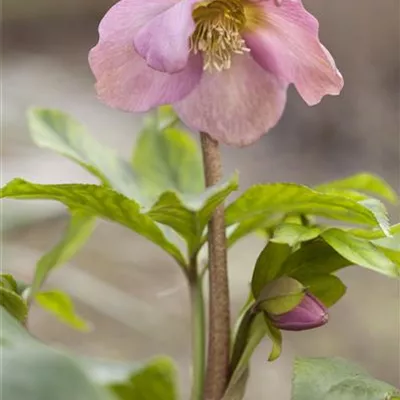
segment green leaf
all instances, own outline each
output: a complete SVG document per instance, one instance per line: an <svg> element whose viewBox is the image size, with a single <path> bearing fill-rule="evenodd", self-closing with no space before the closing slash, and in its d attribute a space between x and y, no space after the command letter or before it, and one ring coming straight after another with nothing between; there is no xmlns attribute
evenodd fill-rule
<svg viewBox="0 0 400 400"><path fill-rule="evenodd" d="M366 239L373 240L377 239L386 238L387 236L382 230L378 229L369 230L363 229L359 229L353 228L355 229L349 229L348 232L354 236L355 236ZM400 234L400 224L395 224L389 228L389 234L391 235L387 238L390 240L391 238L390 236Z"/></svg>
<svg viewBox="0 0 400 400"><path fill-rule="evenodd" d="M393 203L397 202L398 196L388 183L379 177L369 173L359 173L343 179L337 180L316 186L315 190L319 191L344 190L353 190L373 195L379 196Z"/></svg>
<svg viewBox="0 0 400 400"><path fill-rule="evenodd" d="M266 334L267 332L267 327L262 313L259 314L251 318L249 322L250 326L246 328L247 340L243 343L241 343L241 349L240 356L237 363L233 367L233 372L230 379L226 393L235 393L243 383L243 375L248 373L248 368L251 357L259 344ZM226 397L227 400L232 398Z"/></svg>
<svg viewBox="0 0 400 400"><path fill-rule="evenodd" d="M116 395L118 399L123 400L176 400L178 396L176 388L176 370L173 363L167 358L160 358L151 362L141 369L135 371L128 381L111 385L112 390Z"/></svg>
<svg viewBox="0 0 400 400"><path fill-rule="evenodd" d="M282 267L285 261L291 252L291 248L288 245L269 242L258 257L254 270L252 280L251 282L252 292L255 299L259 297L262 290L267 284L282 275Z"/></svg>
<svg viewBox="0 0 400 400"><path fill-rule="evenodd" d="M260 216L248 219L237 224L229 227L231 230L228 236L228 246L231 247L238 241L250 233L262 229L266 231L273 228L281 222L282 217L271 216L269 215L264 218L260 218Z"/></svg>
<svg viewBox="0 0 400 400"><path fill-rule="evenodd" d="M388 214L384 204L380 201L376 199L369 198L359 202L361 204L372 212L378 222L381 229L385 234L385 236L390 236L390 226Z"/></svg>
<svg viewBox="0 0 400 400"><path fill-rule="evenodd" d="M305 293L305 287L298 281L290 277L282 277L280 278L268 283L262 290L257 300L257 308L271 314L279 315L284 314L292 310L300 304L304 297Z"/></svg>
<svg viewBox="0 0 400 400"><path fill-rule="evenodd" d="M162 356L145 364L133 363L124 363L112 361L83 358L64 351L55 350L34 339L13 317L0 307L0 318L2 325L0 332L0 346L2 361L8 368L0 368L0 380L2 384L2 399L7 400L129 400L177 400L177 395L175 383L176 379L175 369L171 361Z"/></svg>
<svg viewBox="0 0 400 400"><path fill-rule="evenodd" d="M229 206L226 211L226 220L228 225L255 218L264 219L274 214L281 213L296 213L309 214L341 221L380 227L385 231L386 225L382 226L373 211L368 207L354 200L341 196L318 192L304 186L290 183L277 183L253 186L249 189Z"/></svg>
<svg viewBox="0 0 400 400"><path fill-rule="evenodd" d="M387 237L375 240L373 240L373 243L378 246L383 247L394 250L400 251L400 232L396 232L392 237Z"/></svg>
<svg viewBox="0 0 400 400"><path fill-rule="evenodd" d="M303 246L288 257L282 266L282 274L293 277L301 282L301 278L304 274L308 275L315 274L319 275L324 274L330 274L345 267L352 265L352 262L343 257L324 241L320 240L317 240L312 242L304 244Z"/></svg>
<svg viewBox="0 0 400 400"><path fill-rule="evenodd" d="M37 263L30 293L30 297L34 297L51 271L65 263L75 255L86 242L94 230L95 224L95 218L91 215L80 212L76 212L72 211L70 221L65 233L60 242L41 258Z"/></svg>
<svg viewBox="0 0 400 400"><path fill-rule="evenodd" d="M155 197L166 190L172 190L180 193L197 194L204 190L204 180L201 154L197 144L191 136L186 132L174 128L170 128L160 131L153 124L146 127L142 132L137 141L133 159L133 166L138 176L141 186L148 195Z"/></svg>
<svg viewBox="0 0 400 400"><path fill-rule="evenodd" d="M45 310L54 315L59 320L69 326L77 330L84 331L89 331L90 329L89 325L80 317L75 313L75 308L73 303L70 297L65 293L61 291L55 290L51 290L53 291L40 292L36 294L35 299L40 306Z"/></svg>
<svg viewBox="0 0 400 400"><path fill-rule="evenodd" d="M157 110L157 114L158 126L160 130L162 130L168 127L172 127L179 122L179 118L171 105L163 105L165 106L160 106Z"/></svg>
<svg viewBox="0 0 400 400"><path fill-rule="evenodd" d="M129 197L142 200L136 182L135 176L129 163L121 159L111 150L103 146L87 133L86 129L78 122L67 114L57 110L34 108L29 111L28 116L29 125L34 142L40 147L47 148L57 152L67 157L76 162L100 179L103 184L111 187Z"/></svg>
<svg viewBox="0 0 400 400"><path fill-rule="evenodd" d="M0 286L0 306L4 307L11 315L22 323L26 321L27 316L28 312L28 308L26 303L22 297L13 289L15 288L10 288L10 281L6 277Z"/></svg>
<svg viewBox="0 0 400 400"><path fill-rule="evenodd" d="M81 212L85 214L99 217L113 221L127 227L145 237L165 250L178 261L182 267L186 264L185 260L177 247L166 239L165 235L153 220L148 216L143 214L138 203L111 189L102 186L82 184L71 184L49 185L35 184L19 179L15 179L0 190L0 198L5 197L17 199L42 199L55 200L64 204L72 210L76 212Z"/></svg>
<svg viewBox="0 0 400 400"><path fill-rule="evenodd" d="M269 356L268 361L272 362L278 359L280 356L282 352L282 334L280 330L274 326L267 316L264 316L264 320L267 328L266 333L267 335L270 339L272 343L272 348Z"/></svg>
<svg viewBox="0 0 400 400"><path fill-rule="evenodd" d="M0 276L0 287L16 292L18 292L18 286L17 282L11 274L3 273L1 273Z"/></svg>
<svg viewBox="0 0 400 400"><path fill-rule="evenodd" d="M192 254L198 250L202 243L204 229L211 218L215 208L223 202L238 186L238 178L236 174L229 181L221 183L208 189L200 195L194 196L182 195L172 192L167 192L163 193L147 214L152 219L162 224L169 226L177 232L187 241L190 254Z"/></svg>
<svg viewBox="0 0 400 400"><path fill-rule="evenodd" d="M0 380L2 384L2 399L9 400L117 400L109 392L90 380L77 361L67 355L52 349L38 342L8 313L0 307L0 316L2 323L0 334L1 356L3 365L8 367L0 369Z"/></svg>
<svg viewBox="0 0 400 400"><path fill-rule="evenodd" d="M385 255L377 246L366 240L355 237L345 231L336 228L332 228L322 233L321 237L340 254L354 264L367 268L391 277L399 277L399 272L395 264L389 259Z"/></svg>
<svg viewBox="0 0 400 400"><path fill-rule="evenodd" d="M339 278L333 275L315 275L312 270L310 273L302 276L296 276L303 285L307 287L310 292L315 296L327 307L331 307L341 299L345 295L347 288Z"/></svg>
<svg viewBox="0 0 400 400"><path fill-rule="evenodd" d="M322 229L318 227L310 227L302 225L296 224L286 223L277 226L271 239L271 241L276 243L287 244L292 247L299 243L311 240L316 238L321 234Z"/></svg>
<svg viewBox="0 0 400 400"><path fill-rule="evenodd" d="M396 389L389 384L376 380L359 367L354 365L349 362L339 358L296 358L294 366L294 374L291 400L385 400L391 394L395 393Z"/></svg>

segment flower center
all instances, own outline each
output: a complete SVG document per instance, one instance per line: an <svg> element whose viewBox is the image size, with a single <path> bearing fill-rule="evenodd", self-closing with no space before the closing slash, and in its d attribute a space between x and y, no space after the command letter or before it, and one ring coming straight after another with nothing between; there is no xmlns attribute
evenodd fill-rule
<svg viewBox="0 0 400 400"><path fill-rule="evenodd" d="M230 68L233 54L243 54L249 51L240 33L245 26L246 20L244 7L241 0L208 0L200 3L193 11L193 17L196 27L194 32L190 40L191 50L196 54L202 51L204 59L204 70L213 71L222 71Z"/></svg>

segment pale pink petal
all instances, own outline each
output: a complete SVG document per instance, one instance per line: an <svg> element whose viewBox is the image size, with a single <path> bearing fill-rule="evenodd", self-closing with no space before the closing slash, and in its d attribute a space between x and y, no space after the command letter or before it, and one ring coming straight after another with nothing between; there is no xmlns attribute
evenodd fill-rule
<svg viewBox="0 0 400 400"><path fill-rule="evenodd" d="M233 58L231 68L222 72L204 73L200 82L196 89L180 102L173 105L182 120L192 129L208 133L217 140L230 145L243 146L253 143L276 124L282 115L286 100L286 84L282 84L274 75L266 71L261 67L248 55L238 55Z"/></svg>
<svg viewBox="0 0 400 400"><path fill-rule="evenodd" d="M135 36L134 43L137 51L146 61L148 65L155 69L163 72L174 73L182 70L185 66L189 57L189 39L195 28L195 24L192 17L193 4L200 0L183 0L178 3L164 12L158 15L142 27Z"/></svg>
<svg viewBox="0 0 400 400"><path fill-rule="evenodd" d="M336 67L332 56L320 42L318 36L319 25L317 20L309 13L305 9L300 0L285 0L279 7L270 1L258 2L256 7L262 7L265 14L265 28L260 27L257 31L248 32L244 35L247 45L251 49L251 53L255 60L264 68L290 83L294 83L301 96L310 105L317 104L325 94L335 95L339 94L343 86L343 80L342 76Z"/></svg>
<svg viewBox="0 0 400 400"><path fill-rule="evenodd" d="M97 81L96 86L99 98L107 104L120 109L133 112L147 111L153 107L178 101L190 93L200 80L202 72L202 62L201 57L190 57L186 68L180 72L172 75L156 71L149 67L140 55L135 51L133 41L135 33L143 24L175 4L176 0L128 0L120 0L106 15L100 25L99 30L100 36L99 43L90 51L89 62Z"/></svg>

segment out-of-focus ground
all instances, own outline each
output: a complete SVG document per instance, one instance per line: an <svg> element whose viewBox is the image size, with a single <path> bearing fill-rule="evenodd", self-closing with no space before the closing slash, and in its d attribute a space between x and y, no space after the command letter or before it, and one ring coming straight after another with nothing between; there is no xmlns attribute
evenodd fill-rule
<svg viewBox="0 0 400 400"><path fill-rule="evenodd" d="M321 105L311 108L306 106L292 88L285 115L278 127L254 146L242 150L223 148L226 173L240 169L242 189L255 182L283 180L311 184L365 170L380 174L398 189L400 180L400 56L400 4L398 0L328 1L304 1L308 7L321 20L321 37L336 59L346 81L342 97L324 99ZM101 15L113 1L109 0L43 0L26 3L22 0L5 0L3 10L3 115L1 156L3 184L17 175L42 183L88 181L93 180L77 166L59 156L35 147L30 140L25 119L25 110L32 105L61 108L84 122L96 137L128 157L140 125L140 118L109 109L97 102L86 60L88 50L97 41L96 25ZM190 352L189 337L188 298L181 273L163 253L140 237L120 227L102 221L86 247L66 266L53 275L47 285L68 290L77 301L79 312L96 327L90 334L75 333L36 309L29 324L35 334L50 343L69 347L80 353L102 357L138 360L148 358L160 352L174 357L179 364L183 399L188 398ZM269 346L265 341L254 359L250 385L246 399L289 399L291 364L294 355L321 356L341 355L359 363L380 378L400 387L400 294L399 283L353 267L341 274L349 290L344 300L332 310L330 324L316 331L285 335L284 356L274 364L266 363ZM67 220L63 208L54 203L6 201L3 209L2 268L13 271L22 278L29 278L40 255L57 241ZM262 245L261 240L253 237L238 244L230 253L231 298L236 310L245 299L252 266Z"/></svg>

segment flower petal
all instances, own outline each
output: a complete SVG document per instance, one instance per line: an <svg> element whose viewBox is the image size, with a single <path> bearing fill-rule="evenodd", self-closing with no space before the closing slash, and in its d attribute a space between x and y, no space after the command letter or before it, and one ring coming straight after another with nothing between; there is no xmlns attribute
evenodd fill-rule
<svg viewBox="0 0 400 400"><path fill-rule="evenodd" d="M153 107L178 101L190 93L200 80L202 73L202 60L200 56L193 56L189 58L186 68L180 72L172 75L156 71L149 67L143 59L134 49L133 38L138 29L159 13L164 11L176 3L176 0L128 0L120 0L106 15L100 25L99 30L100 36L99 43L90 51L89 62L92 70L97 80L96 88L100 99L109 105L126 111L137 112L147 111Z"/></svg>
<svg viewBox="0 0 400 400"><path fill-rule="evenodd" d="M178 3L164 12L158 15L140 29L135 36L134 43L137 51L146 61L148 65L155 69L163 72L174 73L183 69L188 61L190 48L189 47L189 39L195 28L195 24L192 17L193 4L200 0L183 0Z"/></svg>
<svg viewBox="0 0 400 400"><path fill-rule="evenodd" d="M242 146L253 143L277 123L283 112L286 100L286 85L279 81L275 76L264 70L248 55L238 55L233 58L231 68L221 72L205 72L199 84L194 91L181 101L173 105L182 120L192 129L208 133L217 140L227 144Z"/></svg>
<svg viewBox="0 0 400 400"><path fill-rule="evenodd" d="M325 47L321 44L318 37L319 25L317 20L309 13L305 9L300 0L284 1L279 7L270 1L259 2L252 7L262 7L265 14L265 27L260 27L255 31L248 32L244 35L247 45L251 49L251 53L254 58L261 66L289 83L294 83L299 93L309 105L314 105L320 102L323 96L328 94L335 95L339 94L343 86L343 78L338 70L332 57Z"/></svg>

